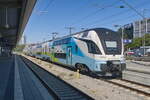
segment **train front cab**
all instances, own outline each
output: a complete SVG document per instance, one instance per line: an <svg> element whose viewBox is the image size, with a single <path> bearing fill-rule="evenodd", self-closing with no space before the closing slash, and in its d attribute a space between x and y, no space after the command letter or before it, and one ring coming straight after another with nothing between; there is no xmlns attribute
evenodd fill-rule
<svg viewBox="0 0 150 100"><path fill-rule="evenodd" d="M115 73L119 72L121 73L126 67L126 66L123 54L123 49L121 37L115 32L110 30L104 29L98 29L94 30L91 30L87 31L82 34L79 34L76 39L76 42L79 48L80 48L84 55L84 60L80 59L80 61L79 62L86 65L92 72L101 73Z"/></svg>
<svg viewBox="0 0 150 100"><path fill-rule="evenodd" d="M104 61L100 60L102 61L95 61L94 65L93 63L94 67L94 72L96 73L105 74L109 73L110 74L120 73L121 74L123 70L127 69L126 68L126 64L124 60L120 61L122 60L102 60Z"/></svg>

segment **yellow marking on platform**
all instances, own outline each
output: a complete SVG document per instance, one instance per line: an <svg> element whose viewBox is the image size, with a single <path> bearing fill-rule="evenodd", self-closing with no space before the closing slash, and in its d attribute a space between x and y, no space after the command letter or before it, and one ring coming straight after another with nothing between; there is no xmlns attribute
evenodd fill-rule
<svg viewBox="0 0 150 100"><path fill-rule="evenodd" d="M79 79L80 77L79 68L76 73L76 78Z"/></svg>

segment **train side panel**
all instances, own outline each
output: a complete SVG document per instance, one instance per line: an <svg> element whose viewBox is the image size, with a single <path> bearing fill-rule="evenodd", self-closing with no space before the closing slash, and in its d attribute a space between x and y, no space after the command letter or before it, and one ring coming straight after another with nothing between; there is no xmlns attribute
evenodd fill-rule
<svg viewBox="0 0 150 100"><path fill-rule="evenodd" d="M100 68L96 68L95 61L94 59L90 58L87 56L86 55L83 50L80 49L80 46L85 47L84 50L87 51L87 47L86 43L82 42L84 43L80 42L77 42L75 38L70 38L70 42L69 40L68 43L62 44L61 45L57 45L57 43L55 44L54 42L53 51L51 54L53 55L52 59L53 57L52 61L55 62L62 64L69 65L67 66L75 67L77 63L78 64L83 64L87 66L91 71L100 71Z"/></svg>

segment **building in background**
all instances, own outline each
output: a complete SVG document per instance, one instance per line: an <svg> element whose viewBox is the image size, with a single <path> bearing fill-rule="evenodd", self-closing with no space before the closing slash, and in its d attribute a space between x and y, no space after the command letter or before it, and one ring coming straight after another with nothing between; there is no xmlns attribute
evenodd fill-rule
<svg viewBox="0 0 150 100"><path fill-rule="evenodd" d="M121 28L118 29L118 31L120 34L123 34L123 42L124 42L124 44L128 44L132 42L132 39L133 39L133 23L126 24L122 26ZM123 31L122 30L123 29ZM123 32L123 33L122 33Z"/></svg>
<svg viewBox="0 0 150 100"><path fill-rule="evenodd" d="M133 24L134 30L133 34L133 38L136 38L144 36L144 34L150 34L150 18L147 18L144 20L135 21Z"/></svg>
<svg viewBox="0 0 150 100"><path fill-rule="evenodd" d="M123 30L124 34L124 39L133 39L133 23L130 23L123 26L124 32Z"/></svg>

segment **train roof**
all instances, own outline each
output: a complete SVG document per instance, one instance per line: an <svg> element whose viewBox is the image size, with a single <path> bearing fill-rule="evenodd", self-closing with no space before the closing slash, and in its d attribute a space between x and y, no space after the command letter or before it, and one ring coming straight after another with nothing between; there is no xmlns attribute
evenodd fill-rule
<svg viewBox="0 0 150 100"><path fill-rule="evenodd" d="M107 28L91 28L93 29L88 29L83 31L77 32L70 35L68 35L61 37L55 39L54 41L62 39L73 36L74 35L75 35L85 32L94 30L92 31L94 31L98 33L107 33L105 32L117 33L117 32Z"/></svg>
<svg viewBox="0 0 150 100"><path fill-rule="evenodd" d="M109 29L101 28L96 28L98 29L94 29L94 32L95 30L99 38L107 38L111 39L109 38L114 39L115 38L120 39L121 38L121 34L120 34L117 32L113 31Z"/></svg>
<svg viewBox="0 0 150 100"><path fill-rule="evenodd" d="M70 37L74 35L78 34L89 31L93 31L92 30L98 33L102 33L101 34L108 32L114 33L118 33L110 29L106 28L92 28L90 29L89 29L82 31L74 33L70 35L68 35L61 37L55 39L54 41L60 40L66 38ZM54 40L50 40L46 41L39 43L37 44L43 44L44 43L53 41Z"/></svg>
<svg viewBox="0 0 150 100"><path fill-rule="evenodd" d="M117 32L110 29L104 28L93 28L95 29L85 30L88 31L93 30L97 32L97 33L101 33L102 31L102 33L107 32L115 33Z"/></svg>

